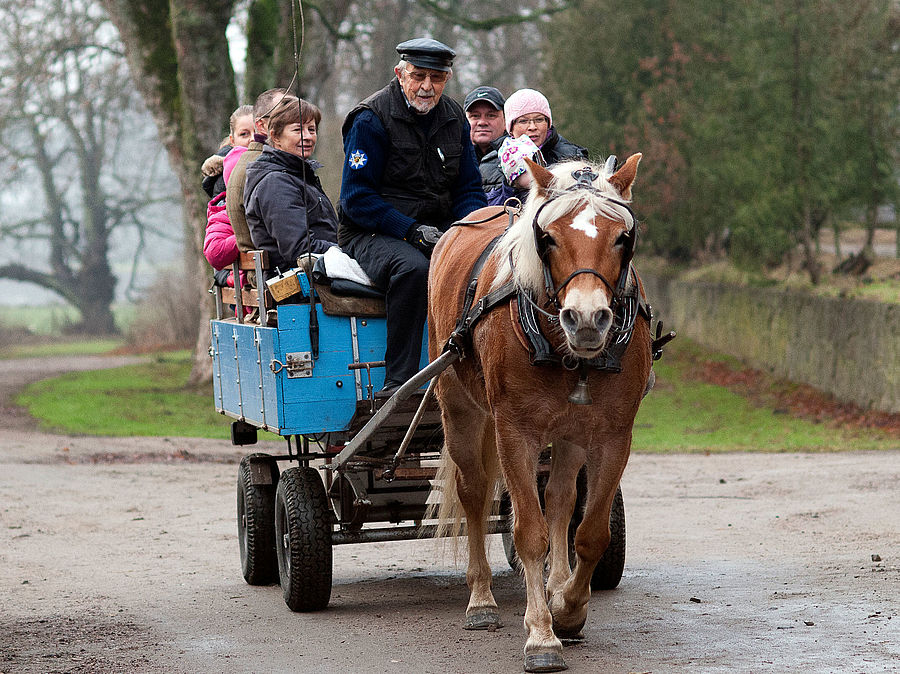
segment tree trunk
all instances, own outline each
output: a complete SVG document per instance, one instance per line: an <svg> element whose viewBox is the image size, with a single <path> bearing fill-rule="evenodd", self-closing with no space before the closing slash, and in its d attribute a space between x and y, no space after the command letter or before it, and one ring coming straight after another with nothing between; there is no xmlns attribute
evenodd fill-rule
<svg viewBox="0 0 900 674"><path fill-rule="evenodd" d="M233 8L234 0L172 0L172 32L179 65L179 81L182 105L182 145L184 149L184 175L180 173L187 223L185 245L187 277L192 277L199 309L198 334L193 353L189 385L197 385L212 381L212 363L209 356L210 338L209 320L212 316L212 302L207 291L212 271L201 253L206 223L206 196L201 187L199 168L203 160L216 149L227 128L227 120L237 105L234 76L225 33Z"/></svg>
<svg viewBox="0 0 900 674"><path fill-rule="evenodd" d="M815 252L814 233L814 226L810 208L808 206L804 208L802 225L801 230L801 243L804 255L804 266L809 274L811 282L817 286L821 279L821 266Z"/></svg>
<svg viewBox="0 0 900 674"><path fill-rule="evenodd" d="M225 33L236 0L102 0L119 31L135 81L154 119L171 164L179 180L183 199L185 224L185 282L196 290L196 304L201 307L190 382L196 384L211 380L212 371L208 353L211 304L206 293L210 271L202 255L206 197L201 188L199 167L205 157L214 152L227 129L228 119L236 104L234 77Z"/></svg>

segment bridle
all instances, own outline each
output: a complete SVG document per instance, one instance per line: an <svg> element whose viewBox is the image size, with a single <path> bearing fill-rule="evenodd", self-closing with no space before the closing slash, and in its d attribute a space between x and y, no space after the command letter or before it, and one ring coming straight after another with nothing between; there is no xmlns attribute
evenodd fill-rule
<svg viewBox="0 0 900 674"><path fill-rule="evenodd" d="M599 177L589 167L573 171L572 176L577 180L575 184L563 190L554 191L537 209L532 222L532 226L537 252L541 262L546 295L557 312L561 311L562 307L558 296L575 277L584 274L595 275L613 294L612 309L623 299L626 289L637 236L637 220L630 206L624 202L613 198L594 187L591 183ZM558 285L554 285L549 263L549 250L553 239L541 227L538 222L540 214L546 206L561 197L576 191L586 191L607 201L626 209L632 217L632 228L624 235L624 246L623 257L619 275L614 285L600 272L592 268L583 268L573 271Z"/></svg>

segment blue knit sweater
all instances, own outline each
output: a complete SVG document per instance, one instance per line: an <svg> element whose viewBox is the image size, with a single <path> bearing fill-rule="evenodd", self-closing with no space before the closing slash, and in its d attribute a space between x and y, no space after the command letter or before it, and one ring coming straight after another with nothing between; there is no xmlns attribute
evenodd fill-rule
<svg viewBox="0 0 900 674"><path fill-rule="evenodd" d="M345 160L343 168L340 202L342 208L358 226L402 239L414 223L413 219L399 211L381 197L379 188L387 154L389 140L387 132L375 113L370 110L362 110L357 115L344 140ZM486 198L481 186L481 177L470 137L470 128L467 121L463 120L461 141L463 150L457 182L452 191L452 214L454 219L460 219L477 209L486 206ZM423 115L421 121L424 125L430 122L427 115ZM364 155L364 164L360 166Z"/></svg>

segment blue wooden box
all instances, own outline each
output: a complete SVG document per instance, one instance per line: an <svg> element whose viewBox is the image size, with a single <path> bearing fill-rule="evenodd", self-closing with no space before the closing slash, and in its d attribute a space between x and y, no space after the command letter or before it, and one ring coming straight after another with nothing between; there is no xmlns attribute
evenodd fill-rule
<svg viewBox="0 0 900 674"><path fill-rule="evenodd" d="M369 375L365 369L350 370L349 364L383 361L386 339L386 322L384 318L329 316L316 304L319 327L319 355L312 359L309 326L309 305L286 305L278 307L278 327L262 327L252 324L238 324L235 319L211 320L214 394L216 410L223 414L284 436L346 431L357 409L357 401L368 398ZM373 391L383 387L384 367L371 367ZM421 367L428 363L426 338L424 334Z"/></svg>

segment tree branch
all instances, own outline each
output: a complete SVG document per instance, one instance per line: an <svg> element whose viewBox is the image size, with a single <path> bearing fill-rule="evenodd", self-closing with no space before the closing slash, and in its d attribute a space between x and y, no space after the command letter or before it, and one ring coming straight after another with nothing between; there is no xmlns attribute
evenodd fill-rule
<svg viewBox="0 0 900 674"><path fill-rule="evenodd" d="M477 19L458 13L452 9L443 6L436 0L416 0L420 6L428 10L437 17L448 21L461 27L479 31L488 31L500 26L527 23L567 10L573 6L573 0L560 0L560 5L541 9L530 10L520 14L508 14L487 19Z"/></svg>
<svg viewBox="0 0 900 674"><path fill-rule="evenodd" d="M30 267L24 265L12 263L0 267L0 278L35 284L52 291L56 292L64 297L68 297L64 286L57 281L52 275L38 271Z"/></svg>

